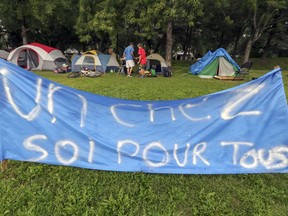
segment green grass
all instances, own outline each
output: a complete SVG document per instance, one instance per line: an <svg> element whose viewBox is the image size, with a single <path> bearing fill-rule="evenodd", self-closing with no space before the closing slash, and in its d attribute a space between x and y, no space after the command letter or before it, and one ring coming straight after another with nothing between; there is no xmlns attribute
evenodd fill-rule
<svg viewBox="0 0 288 216"><path fill-rule="evenodd" d="M0 215L106 215L192 215L288 215L288 174L197 175L168 175L137 173L127 173L91 170L78 168L13 161L9 161L8 169L0 175ZM274 65L282 65L287 68L287 59L279 59L279 64L275 58L264 61L255 59L250 75L245 81L222 81L210 79L201 79L186 73L191 62L175 62L173 69L173 77L169 78L160 77L140 79L136 73L132 79L120 75L108 73L98 78L88 78L82 77L74 79L68 79L65 74L55 74L51 72L36 72L42 76L68 86L90 92L113 97L136 100L170 100L195 97L223 90L243 83L254 77L258 77L272 69ZM288 96L287 79L287 69L283 73L283 78L286 94Z"/></svg>

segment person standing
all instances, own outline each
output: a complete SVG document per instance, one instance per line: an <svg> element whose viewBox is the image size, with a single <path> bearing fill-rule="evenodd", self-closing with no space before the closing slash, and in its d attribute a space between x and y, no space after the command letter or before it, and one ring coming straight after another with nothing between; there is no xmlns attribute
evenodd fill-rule
<svg viewBox="0 0 288 216"><path fill-rule="evenodd" d="M116 55L114 51L113 47L110 47L108 50L108 54L114 56L116 59Z"/></svg>
<svg viewBox="0 0 288 216"><path fill-rule="evenodd" d="M133 42L130 42L129 46L125 48L124 53L123 53L125 58L127 71L127 77L132 77L131 75L134 65L135 67L134 56L134 51Z"/></svg>
<svg viewBox="0 0 288 216"><path fill-rule="evenodd" d="M147 62L146 56L146 52L144 48L143 48L141 43L140 43L136 46L138 46L138 63L140 66L140 70L139 72L142 78L144 77L145 73L146 62Z"/></svg>

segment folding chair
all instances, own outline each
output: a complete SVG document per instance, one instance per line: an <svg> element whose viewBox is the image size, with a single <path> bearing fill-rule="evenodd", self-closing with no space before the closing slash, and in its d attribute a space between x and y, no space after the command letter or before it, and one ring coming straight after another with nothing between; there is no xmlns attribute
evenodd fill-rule
<svg viewBox="0 0 288 216"><path fill-rule="evenodd" d="M119 70L118 70L117 74L125 75L126 65L126 63L124 59L121 59L121 61L119 65L120 65Z"/></svg>
<svg viewBox="0 0 288 216"><path fill-rule="evenodd" d="M244 63L238 71L236 72L234 77L233 80L242 80L246 77L245 76L249 74L249 71L253 64L253 62L249 62L249 61L245 63Z"/></svg>
<svg viewBox="0 0 288 216"><path fill-rule="evenodd" d="M123 76L124 72L124 66L121 64L117 73L118 74L122 74Z"/></svg>

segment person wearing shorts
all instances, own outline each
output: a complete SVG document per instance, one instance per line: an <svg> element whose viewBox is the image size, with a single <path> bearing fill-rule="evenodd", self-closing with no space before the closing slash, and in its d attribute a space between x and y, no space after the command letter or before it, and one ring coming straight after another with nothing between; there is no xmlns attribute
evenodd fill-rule
<svg viewBox="0 0 288 216"><path fill-rule="evenodd" d="M134 43L130 42L129 46L125 48L124 53L123 53L125 58L127 71L127 77L131 77L131 75L134 65L135 67L134 56L134 49L133 44Z"/></svg>
<svg viewBox="0 0 288 216"><path fill-rule="evenodd" d="M144 48L143 48L141 43L140 43L136 46L138 46L138 63L140 66L140 70L139 72L142 78L143 77L145 76L145 69L147 60L146 57L146 52Z"/></svg>

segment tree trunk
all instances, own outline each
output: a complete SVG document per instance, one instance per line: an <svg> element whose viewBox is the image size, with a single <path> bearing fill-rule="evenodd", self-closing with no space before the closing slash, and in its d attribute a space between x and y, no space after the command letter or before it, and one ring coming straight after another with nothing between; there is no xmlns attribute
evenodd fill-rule
<svg viewBox="0 0 288 216"><path fill-rule="evenodd" d="M271 46L271 42L276 32L275 30L275 27L274 28L274 29L273 29L269 32L267 40L264 49L263 47L263 52L261 56L261 58L266 58L268 54L269 49ZM276 26L277 25L273 25L275 26Z"/></svg>
<svg viewBox="0 0 288 216"><path fill-rule="evenodd" d="M243 58L243 62L242 62L243 64L247 62L249 59L252 46L253 42L252 38L249 38L246 45Z"/></svg>
<svg viewBox="0 0 288 216"><path fill-rule="evenodd" d="M191 40L192 30L194 28L187 26L185 37L185 40L183 45L182 43L183 48L183 52L184 52L183 58L186 59L187 55L188 57L188 59L190 55L188 55L190 53L188 53L189 51L188 50L190 47Z"/></svg>
<svg viewBox="0 0 288 216"><path fill-rule="evenodd" d="M26 28L26 20L25 15L22 19L22 23L21 30L22 41L23 45L24 45L28 44L28 40L27 31L30 30Z"/></svg>
<svg viewBox="0 0 288 216"><path fill-rule="evenodd" d="M164 36L162 36L155 47L156 48L152 51L155 53L158 53L158 51L162 41L162 37Z"/></svg>
<svg viewBox="0 0 288 216"><path fill-rule="evenodd" d="M22 26L22 32L21 33L22 37L22 41L23 45L24 45L28 44L28 40L27 31L26 27L23 25Z"/></svg>
<svg viewBox="0 0 288 216"><path fill-rule="evenodd" d="M270 49L270 46L272 38L269 33L269 36L267 40L264 48L263 49L263 54L262 52L261 58L267 58L269 47Z"/></svg>
<svg viewBox="0 0 288 216"><path fill-rule="evenodd" d="M239 35L238 33L235 39L234 47L233 52L233 57L235 58L238 53L238 44L240 40L241 34L243 32L239 31Z"/></svg>
<svg viewBox="0 0 288 216"><path fill-rule="evenodd" d="M172 66L172 55L173 39L173 29L172 20L170 20L167 25L166 38L166 55L165 59L167 64L169 65L167 66Z"/></svg>
<svg viewBox="0 0 288 216"><path fill-rule="evenodd" d="M249 60L250 54L252 47L252 46L260 37L262 35L263 29L257 28L254 33L251 37L250 36L246 45L244 54L243 59L243 64L247 62Z"/></svg>
<svg viewBox="0 0 288 216"><path fill-rule="evenodd" d="M219 39L218 48L221 48L223 45L224 35L224 31L222 31Z"/></svg>
<svg viewBox="0 0 288 216"><path fill-rule="evenodd" d="M115 51L117 55L117 58L120 57L119 41L119 34L116 34L116 40L115 47Z"/></svg>
<svg viewBox="0 0 288 216"><path fill-rule="evenodd" d="M151 53L153 49L152 48L152 44L151 39L147 39L148 53L148 54L152 54Z"/></svg>

